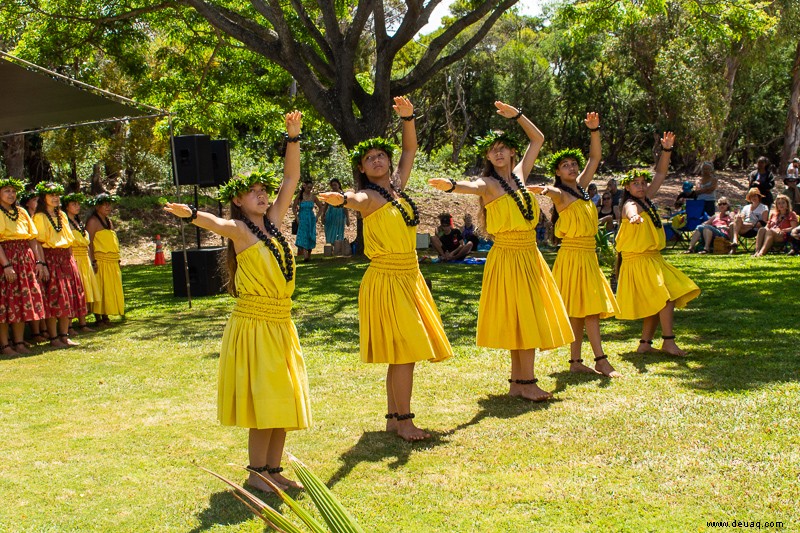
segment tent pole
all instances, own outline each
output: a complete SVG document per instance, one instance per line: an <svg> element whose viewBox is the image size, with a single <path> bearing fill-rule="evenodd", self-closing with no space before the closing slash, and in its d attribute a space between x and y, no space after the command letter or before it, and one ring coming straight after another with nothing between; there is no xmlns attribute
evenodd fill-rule
<svg viewBox="0 0 800 533"><path fill-rule="evenodd" d="M192 308L191 288L190 285L187 248L185 233L185 225L184 220L180 217L180 227L181 233L184 273L188 304L189 308ZM180 186L177 177L177 167L176 152L174 140L174 133L172 117L172 113L168 114L170 146L171 146L172 172L173 182L175 183L176 191L176 202L180 202L181 197L180 192Z"/></svg>

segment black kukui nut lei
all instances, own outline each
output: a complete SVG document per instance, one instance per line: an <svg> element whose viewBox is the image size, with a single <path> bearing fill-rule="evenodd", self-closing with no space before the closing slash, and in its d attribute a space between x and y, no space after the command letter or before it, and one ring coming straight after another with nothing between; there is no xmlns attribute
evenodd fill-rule
<svg viewBox="0 0 800 533"><path fill-rule="evenodd" d="M525 199L525 207L519 196L502 177L501 178L493 168L490 175L499 182L504 191L512 197L517 205L523 217L527 220L532 221L534 218L534 214L530 194L527 194L520 178L512 172L511 175L520 191L523 191L523 195Z"/></svg>
<svg viewBox="0 0 800 533"><path fill-rule="evenodd" d="M569 187L563 183L556 183L555 186L559 189L566 192L571 195L580 200L590 201L591 199L587 191L580 186L581 185L576 184L578 191L575 191L573 188Z"/></svg>
<svg viewBox="0 0 800 533"><path fill-rule="evenodd" d="M412 210L413 218L409 216L405 209L403 208L398 199L392 197L388 191L382 187L370 182L366 184L365 188L373 190L377 192L396 208L400 211L406 225L410 227L418 226L419 222L419 216L417 208L415 204L405 192L393 188L398 194L402 198L408 203Z"/></svg>
<svg viewBox="0 0 800 533"><path fill-rule="evenodd" d="M88 234L85 229L85 224L81 223L80 220L75 221L68 216L67 218L72 228L76 230L85 237L88 237Z"/></svg>
<svg viewBox="0 0 800 533"><path fill-rule="evenodd" d="M278 241L283 249L284 255L282 260L280 252L273 242L271 238L263 232L252 222L248 219L244 217L243 221L253 234L267 246L277 261L282 274L287 282L293 279L294 272L292 254L291 249L287 240L274 224L264 214L263 221L265 226L269 234L273 235Z"/></svg>
<svg viewBox="0 0 800 533"><path fill-rule="evenodd" d="M45 210L44 212L51 225L57 233L61 232L63 228L63 223L61 219L61 213L59 208L56 208L55 211L56 220L55 222L49 212Z"/></svg>
<svg viewBox="0 0 800 533"><path fill-rule="evenodd" d="M11 210L7 210L0 205L0 210L12 221L17 221L19 217L19 210L15 203L13 204Z"/></svg>
<svg viewBox="0 0 800 533"><path fill-rule="evenodd" d="M110 230L111 228L111 224L110 220L108 221L104 221L101 216L97 213L96 212L92 214L99 220L101 224L105 229Z"/></svg>
<svg viewBox="0 0 800 533"><path fill-rule="evenodd" d="M660 218L658 215L657 209L655 205L649 198L645 197L645 202L643 202L638 198L633 196L629 196L633 201L640 206L642 210L646 212L653 222L654 226L657 228L662 228L662 223Z"/></svg>

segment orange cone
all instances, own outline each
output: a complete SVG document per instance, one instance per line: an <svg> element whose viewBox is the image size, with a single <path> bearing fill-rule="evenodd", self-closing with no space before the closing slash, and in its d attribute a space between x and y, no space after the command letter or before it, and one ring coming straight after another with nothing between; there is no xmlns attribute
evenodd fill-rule
<svg viewBox="0 0 800 533"><path fill-rule="evenodd" d="M166 264L160 235L156 235L155 239L156 247L155 257L154 261L154 265L164 265Z"/></svg>

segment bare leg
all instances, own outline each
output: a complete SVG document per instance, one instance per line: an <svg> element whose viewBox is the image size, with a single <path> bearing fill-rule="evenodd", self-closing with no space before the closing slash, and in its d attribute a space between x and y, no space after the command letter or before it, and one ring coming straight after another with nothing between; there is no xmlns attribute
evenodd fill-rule
<svg viewBox="0 0 800 533"><path fill-rule="evenodd" d="M272 467L280 467L281 462L285 445L286 435L285 429L281 428L274 428L272 432L268 447L266 456L268 464ZM303 485L297 481L286 478L279 472L271 474L272 479L279 485L283 485L291 488L302 489Z"/></svg>
<svg viewBox="0 0 800 533"><path fill-rule="evenodd" d="M435 235L431 236L430 242L432 246L437 253L439 257L442 257L444 254L440 239Z"/></svg>
<svg viewBox="0 0 800 533"><path fill-rule="evenodd" d="M451 260L460 260L467 256L471 252L472 248L472 242L468 242L461 245L452 253Z"/></svg>
<svg viewBox="0 0 800 533"><path fill-rule="evenodd" d="M658 316L660 320L663 340L661 350L670 354L678 356L682 356L686 355L686 352L680 349L674 340L673 325L675 302L673 301L668 301L664 308L660 311Z"/></svg>
<svg viewBox="0 0 800 533"><path fill-rule="evenodd" d="M570 372L577 373L583 373L596 374L597 372L593 369L583 364L581 356L581 350L583 338L585 318L569 317L571 328L572 328L575 340L571 343L570 348L571 357L570 362Z"/></svg>
<svg viewBox="0 0 800 533"><path fill-rule="evenodd" d="M387 405L387 415L394 415L390 418L387 418L386 427L386 432L397 432L397 420L393 417L399 414L394 400L393 381L393 370L396 365L388 365L386 381Z"/></svg>
<svg viewBox="0 0 800 533"><path fill-rule="evenodd" d="M608 360L603 351L600 330L600 319L598 314L585 317L585 327L595 358L595 371L612 378L621 376L613 367ZM603 359L596 359L603 356Z"/></svg>
<svg viewBox="0 0 800 533"><path fill-rule="evenodd" d="M250 428L248 439L248 446L249 466L255 469L261 469L268 465L272 467L267 461L271 438L274 430L272 428L268 429L262 429ZM268 485L255 473L251 472L246 483L255 488L267 492L273 492L272 488ZM264 471L260 475L275 481L268 472ZM276 483L283 490L287 486Z"/></svg>
<svg viewBox="0 0 800 533"><path fill-rule="evenodd" d="M684 253L693 253L695 247L699 241L702 235L699 228L694 231L692 235L689 243L688 248Z"/></svg>
<svg viewBox="0 0 800 533"><path fill-rule="evenodd" d="M19 322L11 324L12 337L14 342L14 348L18 353L25 354L31 353L24 342L23 339L25 323L23 322Z"/></svg>
<svg viewBox="0 0 800 533"><path fill-rule="evenodd" d="M758 230L756 237L755 251L752 257L760 257L763 253L762 248L764 247L764 243L767 236L767 229L763 227Z"/></svg>
<svg viewBox="0 0 800 533"><path fill-rule="evenodd" d="M411 398L413 386L413 375L415 364L413 363L392 365L394 368L391 375L392 385L391 384L396 409L399 414L397 418L411 413ZM397 419L397 435L407 441L416 441L425 439L430 437L430 434L415 426L412 418L408 418L401 420Z"/></svg>
<svg viewBox="0 0 800 533"><path fill-rule="evenodd" d="M704 249L705 251L710 253L712 251L711 248L713 241L714 236L711 230L705 227L703 231Z"/></svg>
<svg viewBox="0 0 800 533"><path fill-rule="evenodd" d="M641 340L650 341L646 343L640 342L639 346L637 349L637 353L645 353L652 350L652 342L658 323L659 315L654 315L649 317L645 317L643 321L643 327Z"/></svg>
<svg viewBox="0 0 800 533"><path fill-rule="evenodd" d="M62 348L68 345L64 343L58 338L58 319L55 317L51 317L45 319L47 329L50 339L50 345L54 347Z"/></svg>
<svg viewBox="0 0 800 533"><path fill-rule="evenodd" d="M3 348L1 353L4 355L18 355L18 352L14 350L12 346L9 345L9 334L7 325L8 324L4 323L0 325L0 344Z"/></svg>
<svg viewBox="0 0 800 533"><path fill-rule="evenodd" d="M511 350L512 368L511 382L509 393L510 396L516 396L533 401L545 401L552 398L552 394L541 389L534 383L517 383L520 381L535 381L535 376L534 366L535 362L535 349L527 350Z"/></svg>
<svg viewBox="0 0 800 533"><path fill-rule="evenodd" d="M59 317L57 321L58 325L58 329L59 341L66 346L77 346L77 343L69 339L68 334L69 326L72 320L68 317Z"/></svg>

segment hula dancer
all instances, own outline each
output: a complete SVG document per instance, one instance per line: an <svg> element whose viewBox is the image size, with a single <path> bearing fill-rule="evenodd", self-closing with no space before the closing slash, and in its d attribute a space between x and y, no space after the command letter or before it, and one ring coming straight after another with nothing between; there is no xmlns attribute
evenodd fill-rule
<svg viewBox="0 0 800 533"><path fill-rule="evenodd" d="M121 270L120 265L120 250L118 238L111 220L109 216L118 198L107 193L101 193L92 200L93 209L87 220L85 228L89 234L90 244L95 262L93 266L96 274L98 293L94 294L92 309L97 325L110 325L109 315L118 315L123 316L125 312Z"/></svg>
<svg viewBox="0 0 800 533"><path fill-rule="evenodd" d="M300 484L284 477L280 466L287 431L308 428L311 422L307 375L296 328L290 316L292 294L295 288L295 265L290 245L278 228L290 206L300 175L300 147L301 113L294 111L286 115L287 144L283 181L268 172L236 177L219 189L219 200L230 204L231 220L223 219L187 205L168 203L164 210L228 239L226 266L229 292L235 297L235 305L223 334L218 371L218 418L223 425L249 428L248 453L250 470L271 478L280 487L302 488ZM265 492L271 492L269 486L252 472L246 483ZM271 206L268 196L278 190L277 196Z"/></svg>
<svg viewBox="0 0 800 533"><path fill-rule="evenodd" d="M371 262L362 280L359 294L360 351L364 363L388 363L386 382L387 400L386 430L410 442L430 438L430 434L414 425L411 401L415 362L427 360L437 362L449 358L452 354L438 311L419 269L416 251L416 227L419 222L418 212L414 203L403 190L409 178L417 148L414 107L406 97L395 97L393 108L402 120L402 149L397 169L393 171L392 158L396 147L381 137L360 142L351 153L351 163L357 172L355 193L326 192L319 195L324 201L335 206L343 206L358 211L362 215L365 253Z"/></svg>
<svg viewBox="0 0 800 533"><path fill-rule="evenodd" d="M701 292L698 286L684 274L664 260L659 251L665 247L665 233L656 208L651 200L662 184L667 173L675 135L671 132L665 132L661 139L662 150L654 176L648 170L631 170L620 182L624 187L621 224L616 240L616 247L621 260L617 296L620 311L616 317L625 320L643 319L643 329L637 352L644 353L652 350L652 340L660 320L662 330L662 351L683 357L686 353L677 346L673 329L674 309L684 307Z"/></svg>
<svg viewBox="0 0 800 533"><path fill-rule="evenodd" d="M13 355L30 353L23 339L25 321L30 321L38 325L40 319L44 318L44 307L39 280L47 276L42 250L36 241L37 229L26 211L16 205L17 194L24 188L22 181L12 178L2 178L0 184L0 260L2 271L0 278L0 351L4 355ZM9 342L8 324L10 324L13 342Z"/></svg>
<svg viewBox="0 0 800 533"><path fill-rule="evenodd" d="M611 288L600 268L597 256L595 236L598 230L597 207L586 190L591 182L601 159L601 147L599 118L597 113L587 113L585 123L591 133L589 159L587 163L579 149L563 149L552 156L549 167L555 178L555 186L544 186L544 193L553 200L555 208L555 236L562 240L552 272L563 299L575 339L571 345L570 372L599 373L609 377L619 377L603 351L600 330L600 319L614 316L619 310ZM585 330L594 353L595 369L585 366L580 354ZM540 191L540 187L529 187L529 190Z"/></svg>
<svg viewBox="0 0 800 533"><path fill-rule="evenodd" d="M542 133L522 112L507 104L496 101L497 113L520 124L530 141L521 160L517 160L521 146L516 140L502 132L491 132L479 140L479 147L485 158L484 173L476 181L459 181L436 178L429 181L432 186L443 191L478 195L487 233L493 236L495 242L488 255L484 271L478 315L477 346L510 350L511 368L509 395L535 401L547 401L553 395L538 387L534 369L536 349L548 350L572 342L574 338L564 304L548 267L537 247L535 230L540 211L535 195L525 189L524 180L532 168L544 140Z"/></svg>
<svg viewBox="0 0 800 533"><path fill-rule="evenodd" d="M89 239L89 234L79 217L81 206L86 200L82 193L72 193L63 196L61 200L75 240L72 246L72 250L79 272L84 289L87 306L87 314L91 311L93 302L97 299L100 292L93 266L97 264L92 257L92 252ZM95 331L88 327L85 316L79 316L78 321L78 326L82 332L88 332Z"/></svg>
<svg viewBox="0 0 800 533"><path fill-rule="evenodd" d="M66 216L60 209L60 196L65 192L62 185L49 182L37 184L36 189L39 194L39 200L33 221L38 232L37 238L44 250L44 257L48 274L43 283L45 319L51 346L56 347L65 347L78 345L74 341L70 340L68 330L72 317L78 317L80 321L87 313L85 295L77 265L71 251L74 238Z"/></svg>

